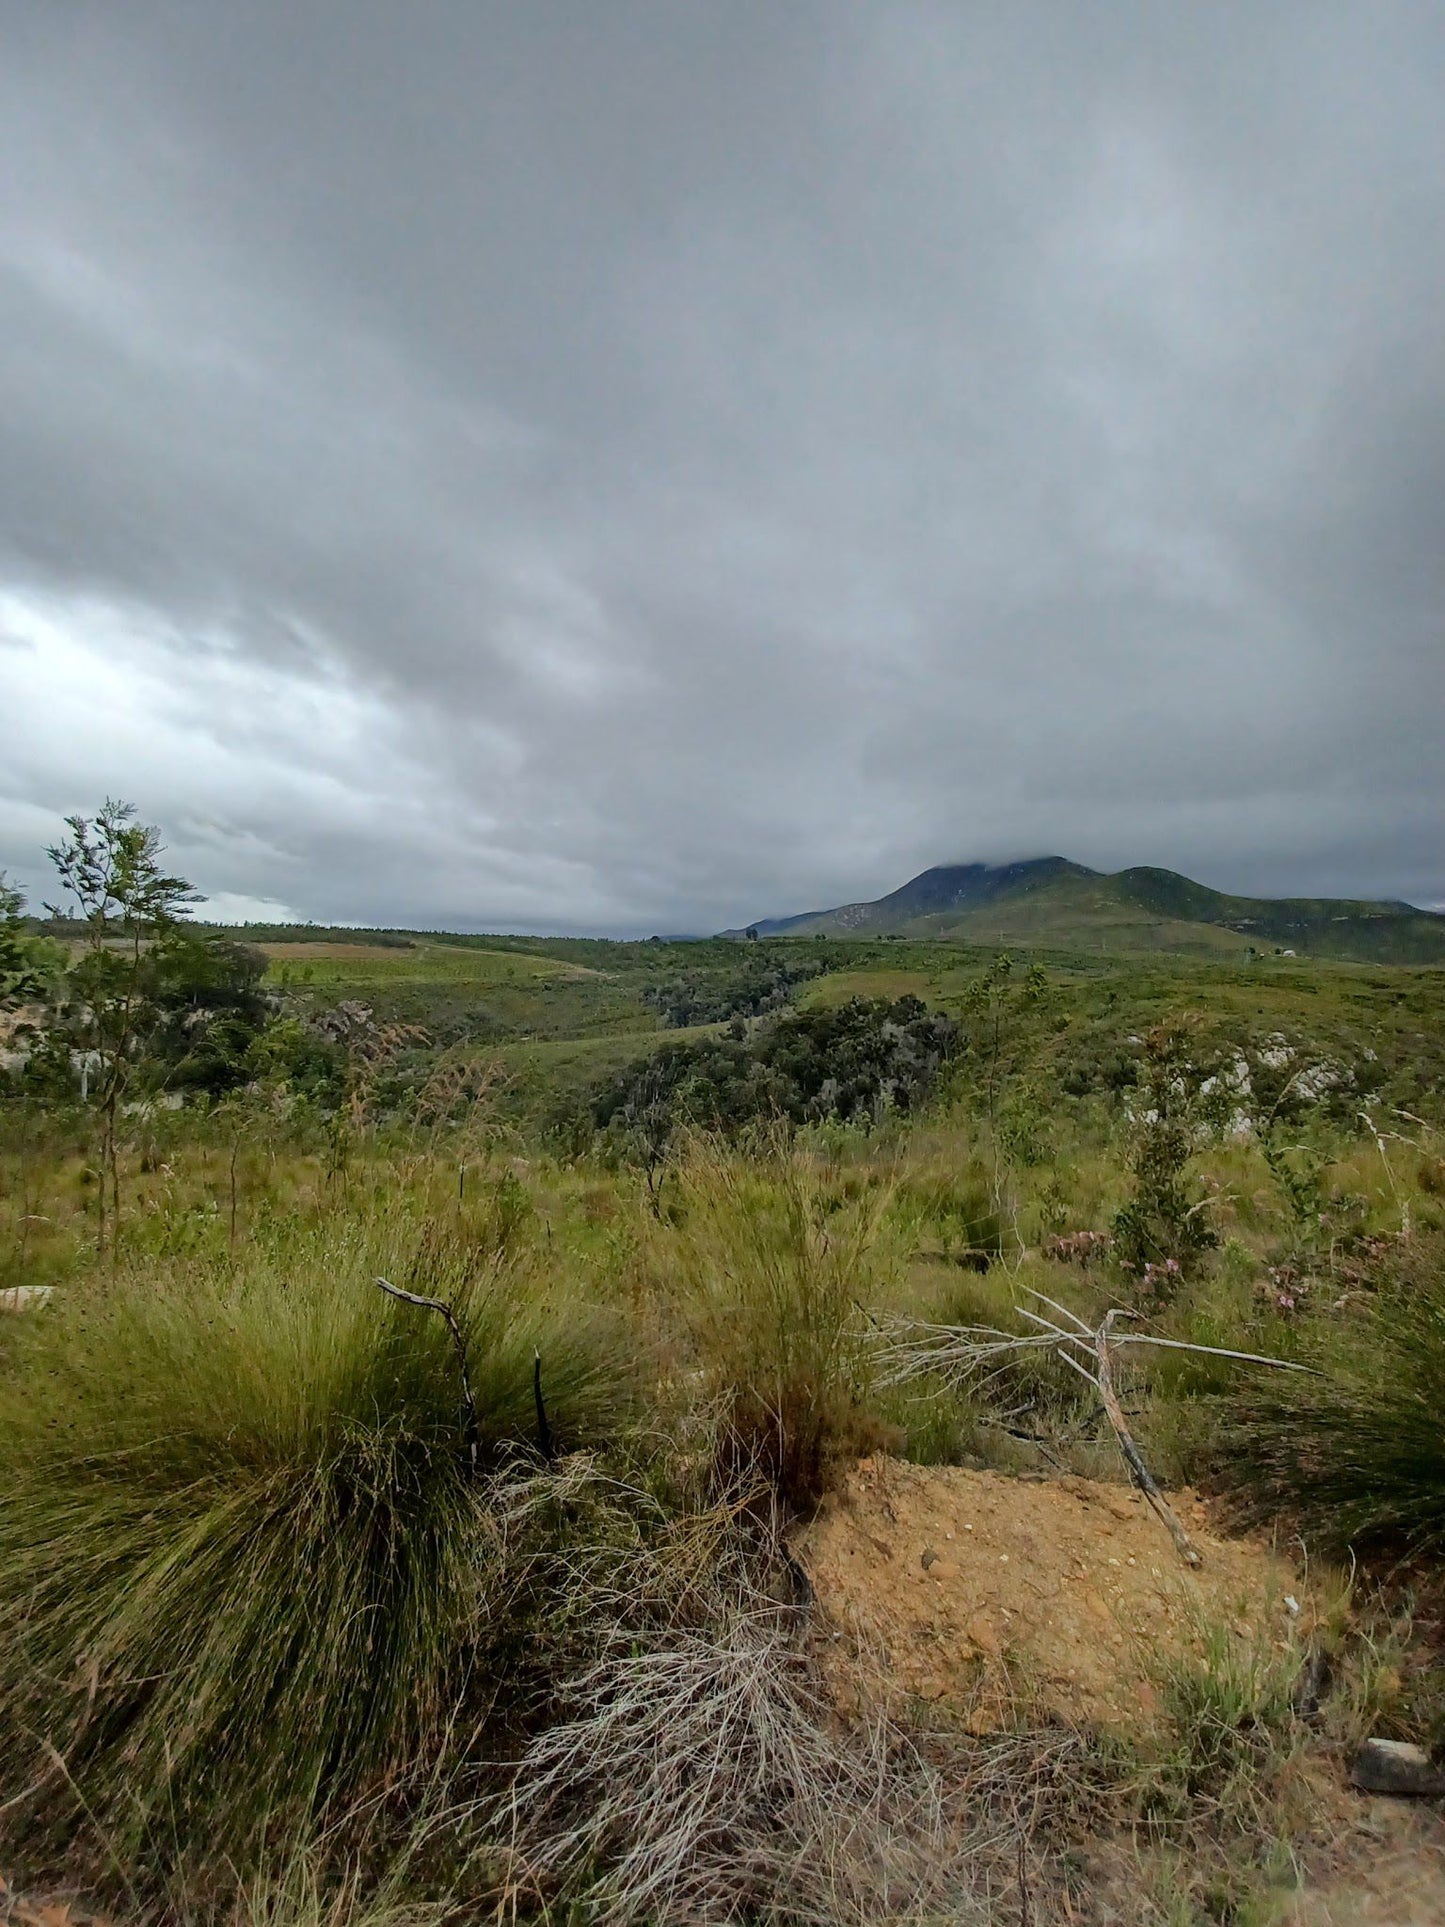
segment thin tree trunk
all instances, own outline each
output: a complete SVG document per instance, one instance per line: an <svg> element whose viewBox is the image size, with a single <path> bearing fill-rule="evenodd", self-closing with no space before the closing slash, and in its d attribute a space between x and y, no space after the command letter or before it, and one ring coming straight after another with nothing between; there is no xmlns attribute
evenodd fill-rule
<svg viewBox="0 0 1445 1927"><path fill-rule="evenodd" d="M229 1250L234 1255L237 1231L237 1163L240 1145L240 1135L238 1131L233 1139L229 1169Z"/></svg>

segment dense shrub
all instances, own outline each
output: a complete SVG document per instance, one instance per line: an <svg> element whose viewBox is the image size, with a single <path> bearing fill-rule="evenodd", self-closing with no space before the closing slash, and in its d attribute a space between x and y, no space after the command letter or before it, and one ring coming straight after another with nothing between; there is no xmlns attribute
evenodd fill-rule
<svg viewBox="0 0 1445 1927"><path fill-rule="evenodd" d="M251 1053L272 1012L260 985L268 965L265 953L255 947L216 937L177 944L160 962L154 987L155 1021L151 1047L165 1081L171 1088L195 1089L219 1095L245 1081L252 1068Z"/></svg>
<svg viewBox="0 0 1445 1927"><path fill-rule="evenodd" d="M727 968L697 968L642 988L642 1001L658 1010L667 1024L678 1027L725 1021L735 1016L756 1016L784 1009L794 988L824 972L829 960L817 957L783 957L753 950L740 952Z"/></svg>
<svg viewBox="0 0 1445 1927"><path fill-rule="evenodd" d="M128 1022L124 1088L138 1100L161 1089L219 1096L249 1081L265 1054L268 1029L273 1025L272 1003L261 987L268 960L259 949L216 936L203 937L180 926L167 943L143 954L129 993L132 1006ZM50 1005L29 1044L24 1084L30 1093L53 1102L69 1100L75 1094L74 1052L92 1051L98 1040L88 981L73 968L69 974L56 971Z"/></svg>
<svg viewBox="0 0 1445 1927"><path fill-rule="evenodd" d="M594 1094L590 1109L594 1126L666 1135L683 1124L726 1133L776 1117L798 1122L833 1117L869 1121L891 1107L908 1113L925 1101L957 1043L957 1026L910 996L894 1001L852 1000L835 1009L782 1015L746 1039L716 1038L665 1046L640 1064L630 1066Z"/></svg>

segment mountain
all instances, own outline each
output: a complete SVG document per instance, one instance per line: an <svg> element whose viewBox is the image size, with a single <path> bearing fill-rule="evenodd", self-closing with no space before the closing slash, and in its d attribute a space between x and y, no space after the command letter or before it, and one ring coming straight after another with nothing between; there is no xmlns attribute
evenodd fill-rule
<svg viewBox="0 0 1445 1927"><path fill-rule="evenodd" d="M1257 899L1223 894L1167 869L1141 867L1103 874L1061 857L1051 856L1004 865L966 864L930 868L879 900L757 922L760 936L899 936L1115 950L1201 951L1239 955L1246 947L1359 962L1445 964L1445 916L1404 903L1321 899Z"/></svg>

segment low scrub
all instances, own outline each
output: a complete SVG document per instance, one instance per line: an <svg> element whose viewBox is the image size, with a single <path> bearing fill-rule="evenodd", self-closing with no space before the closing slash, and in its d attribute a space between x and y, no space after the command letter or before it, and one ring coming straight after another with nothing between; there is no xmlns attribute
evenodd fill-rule
<svg viewBox="0 0 1445 1927"><path fill-rule="evenodd" d="M868 1125L891 1112L914 1113L926 1103L959 1042L956 1022L910 995L893 1001L854 999L836 1008L790 1013L767 1020L753 1032L664 1045L641 1063L628 1066L592 1093L589 1123L619 1143L661 1152L680 1132L697 1129L733 1136L782 1118L799 1123L837 1118Z"/></svg>
<svg viewBox="0 0 1445 1927"><path fill-rule="evenodd" d="M218 1839L234 1859L275 1814L314 1814L427 1772L496 1699L527 1677L529 1534L548 1529L542 1511L498 1503L496 1480L537 1460L534 1354L540 1353L552 1450L605 1443L622 1421L629 1373L616 1345L587 1309L556 1300L524 1259L479 1258L461 1240L429 1239L420 1257L402 1232L326 1226L254 1246L242 1266L122 1273L8 1334L0 1391L0 1827L33 1853L44 1837L63 1847L77 1828L96 1829L122 1857L185 1854ZM441 1317L383 1296L372 1281L386 1260L396 1283L450 1301L465 1337L478 1453L468 1450L457 1356Z"/></svg>

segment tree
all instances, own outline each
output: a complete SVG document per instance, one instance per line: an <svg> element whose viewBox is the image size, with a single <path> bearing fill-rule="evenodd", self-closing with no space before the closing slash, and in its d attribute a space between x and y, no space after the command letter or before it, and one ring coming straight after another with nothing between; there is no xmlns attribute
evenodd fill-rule
<svg viewBox="0 0 1445 1927"><path fill-rule="evenodd" d="M149 1055L165 1069L167 1085L220 1096L246 1082L251 1075L253 1046L270 1019L268 1001L260 986L268 964L263 950L227 938L182 931L180 941L168 946L157 962L151 987L155 1019L148 1038Z"/></svg>
<svg viewBox="0 0 1445 1927"><path fill-rule="evenodd" d="M72 904L46 907L59 919L82 924L80 954L71 967L70 984L76 1000L73 1015L77 1044L85 1053L101 1133L98 1242L104 1248L108 1210L117 1228L120 1208L116 1129L123 1099L134 1076L138 1052L157 1011L157 994L167 960L186 937L182 921L198 895L186 881L163 870L159 830L139 822L133 805L109 799L93 819L78 815L66 818L70 839L47 850Z"/></svg>
<svg viewBox="0 0 1445 1927"><path fill-rule="evenodd" d="M31 1001L42 994L45 986L39 948L28 935L23 924L24 900L22 893L11 885L4 871L0 871L0 1010L11 1009Z"/></svg>
<svg viewBox="0 0 1445 1927"><path fill-rule="evenodd" d="M1015 963L1007 952L998 954L984 973L967 987L963 999L963 1011L973 1033L971 1039L976 1055L984 1059L986 1112L991 1127L996 1121L1001 1052L1009 1029L1039 1002L1047 988L1047 977L1037 962L1029 966L1018 985L1009 988Z"/></svg>

